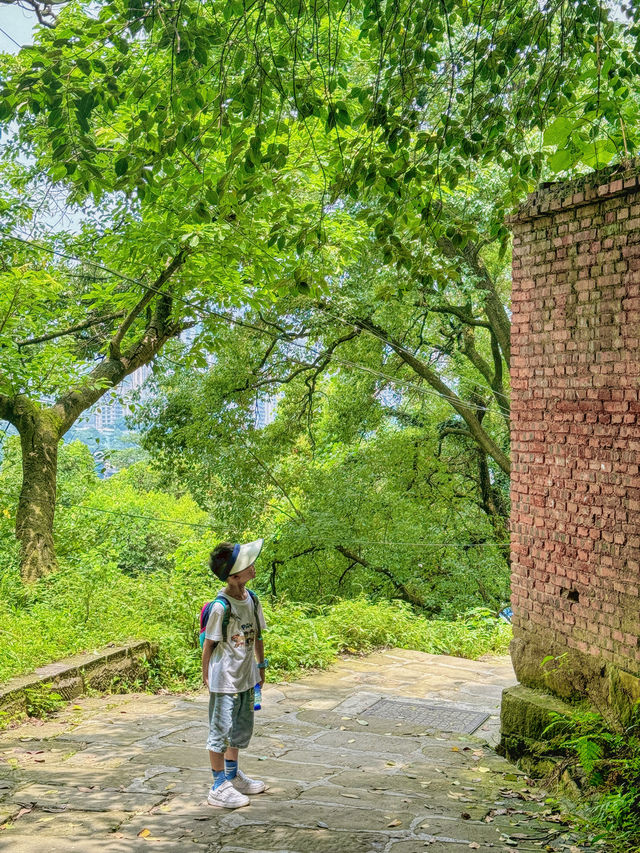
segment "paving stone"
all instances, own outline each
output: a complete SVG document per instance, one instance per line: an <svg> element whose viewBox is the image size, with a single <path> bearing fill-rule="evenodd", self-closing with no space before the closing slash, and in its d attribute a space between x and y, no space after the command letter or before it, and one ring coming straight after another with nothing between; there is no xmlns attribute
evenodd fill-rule
<svg viewBox="0 0 640 853"><path fill-rule="evenodd" d="M261 761L254 758L242 755L240 761L242 768L252 777L286 780L291 780L295 782L313 782L322 780L336 772L337 768L309 762L294 762L281 759Z"/></svg>
<svg viewBox="0 0 640 853"><path fill-rule="evenodd" d="M465 802L476 803L481 802L492 803L498 796L498 787L489 785L484 782L463 784L456 774L449 776L435 774L429 777L403 773L383 774L349 770L332 776L330 781L334 785L351 789L369 791L391 791L401 795L421 799L426 803L451 801L448 806ZM455 809L460 812L463 805Z"/></svg>
<svg viewBox="0 0 640 853"><path fill-rule="evenodd" d="M38 835L38 846L44 848L47 853L151 853L176 853L176 839L153 838L153 840L145 838L124 839L97 837L61 838L53 835ZM2 853L33 853L34 847L34 839L32 835L16 835L3 842ZM198 853L218 853L221 845L214 843L210 838L192 849Z"/></svg>
<svg viewBox="0 0 640 853"><path fill-rule="evenodd" d="M361 768L369 770L380 770L385 768L389 759L385 760L385 757L378 757L362 752L349 751L345 752L327 747L322 748L314 746L299 750L288 750L279 757L288 761L303 764L311 763L338 769L342 767ZM395 764L401 760L396 756Z"/></svg>
<svg viewBox="0 0 640 853"><path fill-rule="evenodd" d="M250 806L236 811L233 816L245 823L254 823L286 825L315 828L320 824L331 830L352 830L356 828L374 831L384 831L394 834L409 829L416 816L404 809L406 805L400 801L396 808L383 809L361 808L349 806L337 807L305 801L304 793L297 800L289 802L278 802L277 806L268 796L253 799ZM393 823L393 827L388 826Z"/></svg>
<svg viewBox="0 0 640 853"><path fill-rule="evenodd" d="M340 807L347 805L356 806L360 808L372 808L390 810L401 808L415 814L424 812L428 805L420 794L410 796L389 788L382 789L349 787L338 784L328 786L315 786L307 788L299 796L307 801L335 804Z"/></svg>
<svg viewBox="0 0 640 853"><path fill-rule="evenodd" d="M363 732L363 724L358 722L358 718L365 721L367 733L400 736L420 736L424 743L425 727L402 721L397 722L386 719L367 716L363 716L345 707L347 703L341 703L339 712L324 710L304 710L297 713L297 718L309 723L315 723L319 729L341 730ZM378 699L379 695L372 699L372 703Z"/></svg>
<svg viewBox="0 0 640 853"><path fill-rule="evenodd" d="M336 749L343 748L360 751L371 752L376 754L380 752L381 744L380 737L373 733L369 734L350 731L351 732L332 731L314 739L314 745L328 746ZM414 738L402 738L394 736L385 737L384 743L385 753L404 755L416 752L421 748L421 740Z"/></svg>
<svg viewBox="0 0 640 853"><path fill-rule="evenodd" d="M50 808L63 807L80 809L86 811L109 811L113 810L134 811L152 807L163 800L163 796L156 793L144 794L133 794L122 791L104 790L79 791L76 787L66 786L49 786L38 784L32 784L14 791L11 798L13 802L23 804L34 804L41 808Z"/></svg>
<svg viewBox="0 0 640 853"><path fill-rule="evenodd" d="M52 748L51 743L43 741L26 744L21 744L17 746L3 747L3 758L5 762L16 768L27 769L37 769L45 765L51 765L58 766L65 758L69 757L69 751L56 747Z"/></svg>
<svg viewBox="0 0 640 853"><path fill-rule="evenodd" d="M138 768L150 765L148 764L189 768L209 768L208 754L203 743L201 747L179 746L168 746L143 750L131 758L130 763Z"/></svg>
<svg viewBox="0 0 640 853"><path fill-rule="evenodd" d="M108 769L119 767L138 755L142 755L146 752L143 746L138 747L131 745L124 747L111 747L108 741L99 746L93 746L85 750L78 751L65 761L68 766L85 767L89 765L94 766L101 772Z"/></svg>
<svg viewBox="0 0 640 853"><path fill-rule="evenodd" d="M435 839L401 841L394 843L388 849L388 853L468 853L469 848L468 844L451 840L442 841ZM533 853L540 853L540 848L522 847L506 847L502 844L497 844L493 847L480 846L481 853Z"/></svg>
<svg viewBox="0 0 640 853"><path fill-rule="evenodd" d="M222 831L223 821L228 811L209 806L206 801L207 788L196 796L180 795L170 798L165 802L147 813L134 815L128 822L120 827L119 832L124 838L135 839L142 833L148 834L148 838L177 839L206 842Z"/></svg>
<svg viewBox="0 0 640 853"><path fill-rule="evenodd" d="M185 744L203 749L206 743L208 732L208 725L204 723L199 725L184 726L169 733L158 737L159 743L164 746L179 746Z"/></svg>
<svg viewBox="0 0 640 853"><path fill-rule="evenodd" d="M14 816L18 808L15 804L7 803L0 803L0 827L9 819Z"/></svg>
<svg viewBox="0 0 640 853"><path fill-rule="evenodd" d="M230 833L224 835L221 853L230 853L244 849L249 853L260 851L272 851L292 853L354 853L381 853L388 842L388 837L384 835L367 834L348 831L340 833L326 829L303 829L291 827L275 826L265 828L252 826L239 828Z"/></svg>
<svg viewBox="0 0 640 853"><path fill-rule="evenodd" d="M57 837L70 836L93 836L97 834L108 834L117 830L122 823L130 817L130 813L123 811L109 811L101 812L67 809L61 812L51 813L46 812L37 807L28 813L23 815L2 832L2 850L6 840L10 840L13 835L23 835L27 833L38 836L42 835L53 834Z"/></svg>

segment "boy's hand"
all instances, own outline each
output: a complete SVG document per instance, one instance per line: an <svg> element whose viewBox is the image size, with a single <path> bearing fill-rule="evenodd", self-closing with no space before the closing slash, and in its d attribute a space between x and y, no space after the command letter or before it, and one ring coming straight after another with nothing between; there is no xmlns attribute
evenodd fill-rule
<svg viewBox="0 0 640 853"><path fill-rule="evenodd" d="M265 683L265 672L264 668L259 670L260 679L261 680L259 681L261 690Z"/></svg>

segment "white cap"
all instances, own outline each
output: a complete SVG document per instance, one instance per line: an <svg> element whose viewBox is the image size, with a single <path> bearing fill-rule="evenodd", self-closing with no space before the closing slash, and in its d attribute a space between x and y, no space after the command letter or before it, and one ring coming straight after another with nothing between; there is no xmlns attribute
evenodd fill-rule
<svg viewBox="0 0 640 853"><path fill-rule="evenodd" d="M264 543L264 539L259 539L246 544L238 545L234 546L234 555L237 549L237 554L233 560L228 576L231 576L241 572L250 566L254 564L261 552Z"/></svg>

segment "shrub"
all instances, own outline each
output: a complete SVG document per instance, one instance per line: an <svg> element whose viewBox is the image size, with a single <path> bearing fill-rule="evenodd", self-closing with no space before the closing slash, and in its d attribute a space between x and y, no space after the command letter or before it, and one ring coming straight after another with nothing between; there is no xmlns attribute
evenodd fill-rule
<svg viewBox="0 0 640 853"><path fill-rule="evenodd" d="M95 552L86 553L84 560L65 564L59 571L39 581L26 595L18 594L22 588L13 564L0 573L0 588L10 592L0 603L1 642L0 647L0 681L77 652L131 639L148 639L159 644L159 653L150 673L151 686L196 687L200 684L200 651L198 643L198 617L201 604L212 597L215 590L206 567L207 541L184 544L175 555L176 569L133 575L126 574ZM272 666L270 673L272 681L304 670L329 666L339 652L367 652L387 645L470 657L506 651L510 627L487 616L472 615L454 622L430 621L403 602L372 602L362 598L341 601L328 608L283 601L263 602L269 630L266 642Z"/></svg>

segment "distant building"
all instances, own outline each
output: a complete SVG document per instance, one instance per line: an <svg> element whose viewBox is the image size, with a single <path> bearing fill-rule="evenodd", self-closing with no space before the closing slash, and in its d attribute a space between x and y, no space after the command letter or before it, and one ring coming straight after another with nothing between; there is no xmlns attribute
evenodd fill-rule
<svg viewBox="0 0 640 853"><path fill-rule="evenodd" d="M273 422L276 416L277 404L278 398L273 395L268 397L260 397L256 399L254 406L254 423L256 428L261 429Z"/></svg>
<svg viewBox="0 0 640 853"><path fill-rule="evenodd" d="M145 393L141 390L152 371L150 365L144 365L136 370L119 385L117 389L106 392L102 397L74 427L77 432L93 430L99 433L110 433L116 430L126 430L125 417L133 412L133 397Z"/></svg>

